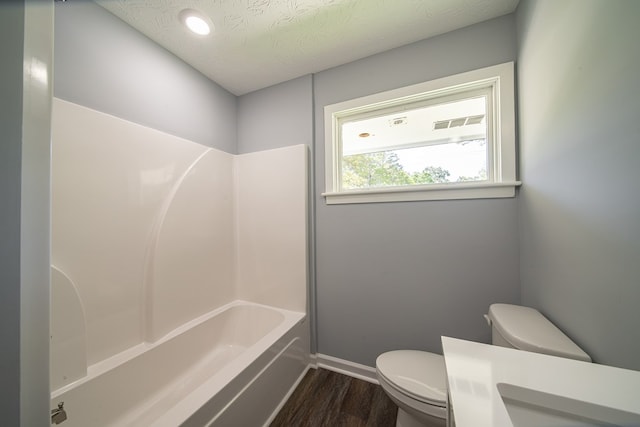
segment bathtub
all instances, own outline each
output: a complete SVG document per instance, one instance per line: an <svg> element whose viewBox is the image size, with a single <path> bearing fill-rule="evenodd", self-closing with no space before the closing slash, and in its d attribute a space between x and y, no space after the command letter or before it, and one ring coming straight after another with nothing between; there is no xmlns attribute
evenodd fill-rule
<svg viewBox="0 0 640 427"><path fill-rule="evenodd" d="M294 312L242 301L236 301L180 327L153 344L144 343L89 367L85 377L53 392L51 402L53 409L62 401L68 417L61 425L65 427L138 426L150 427L205 426L259 426L268 424L306 371L309 363L309 327L304 313Z"/></svg>

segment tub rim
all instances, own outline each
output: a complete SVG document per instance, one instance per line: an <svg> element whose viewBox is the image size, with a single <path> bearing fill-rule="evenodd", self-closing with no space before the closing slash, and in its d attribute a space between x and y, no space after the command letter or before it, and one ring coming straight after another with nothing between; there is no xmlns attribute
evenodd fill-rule
<svg viewBox="0 0 640 427"><path fill-rule="evenodd" d="M253 344L250 348L256 347L284 325L288 325L287 330L307 317L307 313L293 311L281 308L239 299L230 302L209 312L199 316L183 324L169 332L155 342L144 341L110 357L87 367L87 374L81 378L55 390L50 390L50 400L57 399L62 395L95 379L157 347L186 332L235 307L257 307L281 313L285 316L280 323ZM281 335L287 331L283 331Z"/></svg>

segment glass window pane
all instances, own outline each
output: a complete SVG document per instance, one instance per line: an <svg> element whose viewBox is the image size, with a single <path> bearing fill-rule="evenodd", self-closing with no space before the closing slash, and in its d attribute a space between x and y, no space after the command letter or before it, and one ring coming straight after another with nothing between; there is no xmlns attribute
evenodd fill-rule
<svg viewBox="0 0 640 427"><path fill-rule="evenodd" d="M485 95L441 103L344 123L342 127L342 189L351 189L430 184L486 180L488 165L486 102Z"/></svg>
<svg viewBox="0 0 640 427"><path fill-rule="evenodd" d="M344 189L355 189L411 185L436 184L456 182L486 181L487 177L487 147L486 140L481 139L470 141L433 145L421 147L351 155L343 157L342 170L342 181Z"/></svg>

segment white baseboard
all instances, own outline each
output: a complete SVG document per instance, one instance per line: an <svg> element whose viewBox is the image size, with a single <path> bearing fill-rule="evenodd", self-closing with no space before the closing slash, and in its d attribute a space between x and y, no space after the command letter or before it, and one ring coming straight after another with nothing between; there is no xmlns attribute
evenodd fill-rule
<svg viewBox="0 0 640 427"><path fill-rule="evenodd" d="M322 354L315 354L311 355L311 365L317 368L322 368L336 372L356 378L376 384L379 384L376 376L376 372L375 368L338 358Z"/></svg>

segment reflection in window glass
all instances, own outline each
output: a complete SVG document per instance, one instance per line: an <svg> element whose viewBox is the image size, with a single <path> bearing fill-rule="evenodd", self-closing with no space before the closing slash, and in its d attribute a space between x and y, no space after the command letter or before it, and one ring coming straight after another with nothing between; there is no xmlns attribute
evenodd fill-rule
<svg viewBox="0 0 640 427"><path fill-rule="evenodd" d="M414 185L442 184L460 182L486 181L489 155L487 145L487 100L485 95L474 94L465 98L451 100L429 105L393 111L373 117L351 120L342 123L342 156L341 173L343 189L359 189Z"/></svg>

